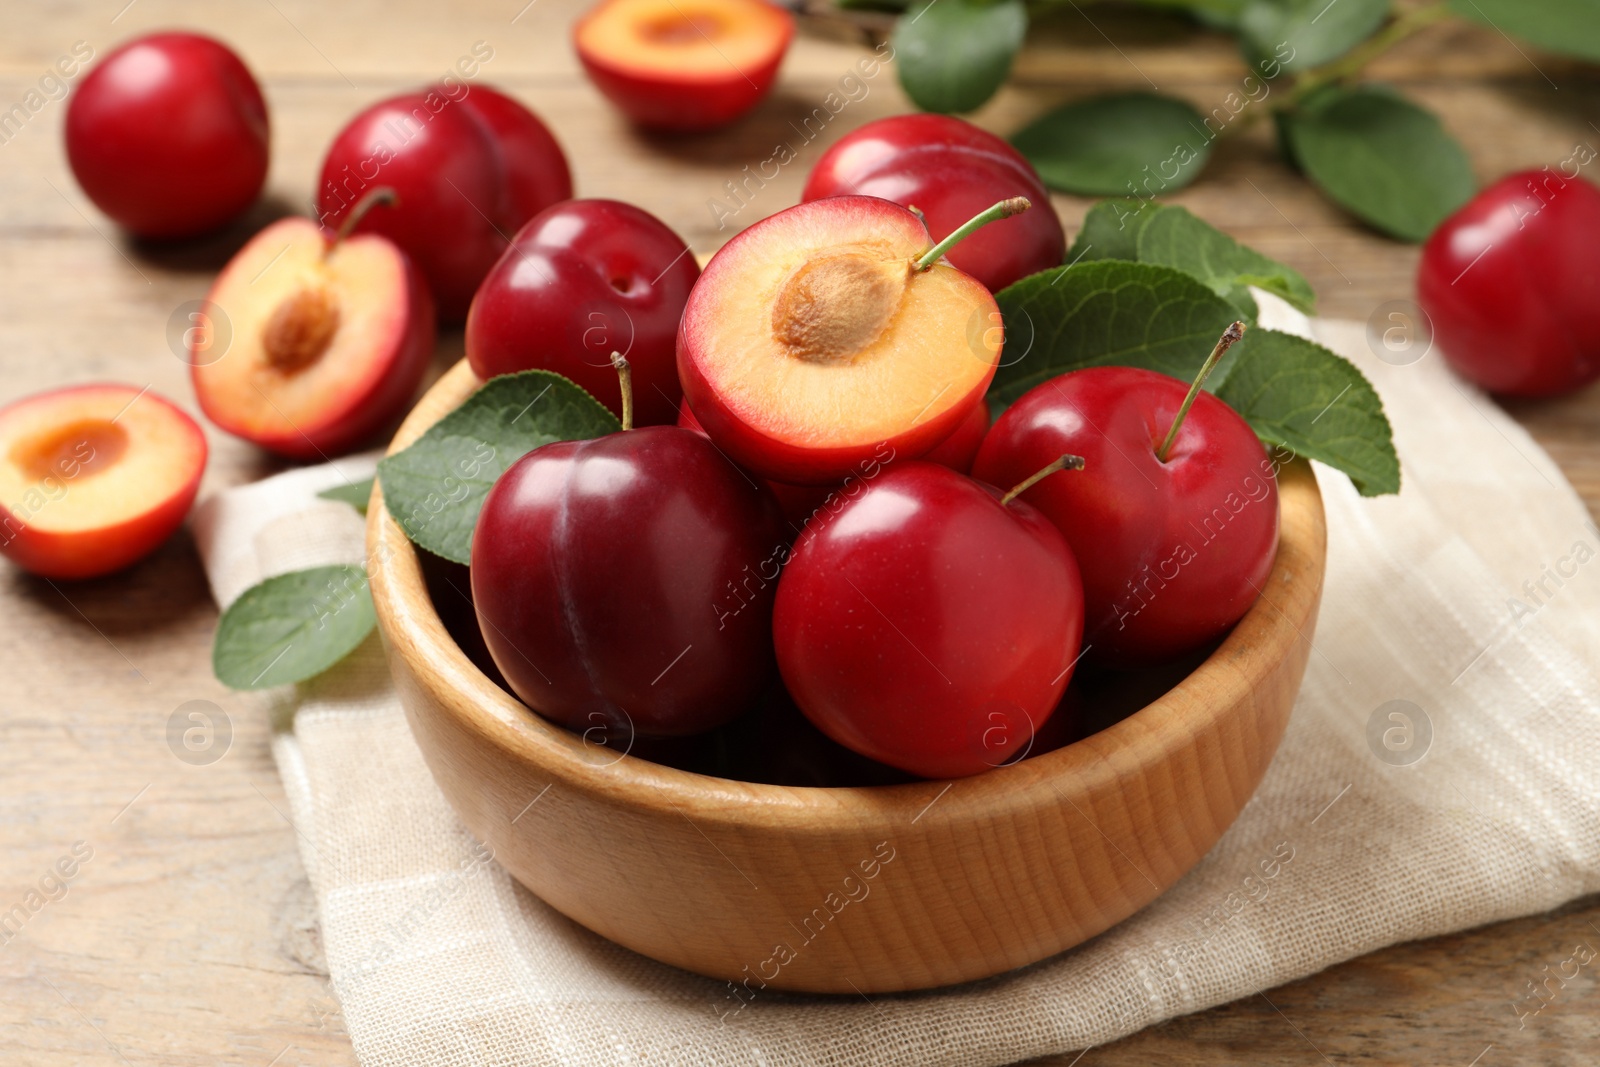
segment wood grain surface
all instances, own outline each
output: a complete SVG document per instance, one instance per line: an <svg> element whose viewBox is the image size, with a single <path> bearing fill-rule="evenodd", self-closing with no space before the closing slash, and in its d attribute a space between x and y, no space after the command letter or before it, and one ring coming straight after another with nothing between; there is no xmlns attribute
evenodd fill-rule
<svg viewBox="0 0 1600 1067"><path fill-rule="evenodd" d="M25 899L81 841L75 875L0 948L0 1064L327 1065L355 1062L325 975L308 888L261 720L233 713L226 755L206 766L181 763L168 746L168 720L187 699L237 707L208 669L213 611L191 542L181 535L145 564L112 579L67 586L0 569L0 912ZM198 26L235 45L262 80L275 122L270 196L245 224L200 245L164 249L127 242L82 198L65 166L59 139L64 105L51 99L0 147L0 402L60 384L110 378L150 386L194 411L185 365L169 349L167 323L256 226L282 211L305 212L324 146L360 106L440 74L480 39L496 49L482 73L544 114L567 149L581 194L629 199L658 214L702 252L795 199L811 161L848 128L907 108L886 70L809 142L796 131L861 54L856 30L835 25L801 33L773 97L737 128L684 141L638 136L583 80L565 38L579 5L564 0L315 4L312 0L13 2L0 21L0 111L21 100L78 40L104 54L121 39L159 28ZM1177 1064L1592 1064L1600 1034L1600 988L1584 977L1519 1030L1512 1003L1583 940L1600 945L1600 901L1590 899L1549 914L1372 954L1294 984L1051 1062L1055 1065ZM1481 28L1449 23L1404 44L1374 69L1438 112L1467 148L1480 178L1565 160L1579 142L1600 146L1600 76ZM1323 200L1276 160L1266 123L1222 144L1202 180L1172 199L1309 276L1327 313L1365 320L1387 301L1409 297L1416 250L1373 235ZM1065 5L1019 60L1017 79L975 118L1003 134L1062 99L1107 88L1160 87L1212 108L1245 74L1230 43L1160 19ZM1512 408L1600 515L1600 389L1572 399ZM787 141L799 156L719 230L710 202ZM215 433L205 492L262 476L276 467L246 447ZM1089 202L1061 196L1054 203L1071 233ZM435 368L460 358L460 335L444 338Z"/></svg>

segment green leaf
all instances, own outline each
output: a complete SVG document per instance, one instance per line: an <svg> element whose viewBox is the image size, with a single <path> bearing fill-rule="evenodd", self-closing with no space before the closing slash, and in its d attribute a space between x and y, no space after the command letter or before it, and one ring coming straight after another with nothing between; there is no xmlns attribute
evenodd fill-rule
<svg viewBox="0 0 1600 1067"><path fill-rule="evenodd" d="M428 551L459 563L470 564L471 537L482 503L500 474L528 451L555 441L589 439L620 431L620 423L611 412L571 380L548 371L534 370L492 378L454 411L444 417L407 448L380 461L379 472L386 507L411 540Z"/></svg>
<svg viewBox="0 0 1600 1067"><path fill-rule="evenodd" d="M368 478L364 480L323 490L317 494L318 498L346 503L352 506L364 517L367 513L368 505L374 485L375 478Z"/></svg>
<svg viewBox="0 0 1600 1067"><path fill-rule="evenodd" d="M1005 81L1026 32L1028 20L1024 0L927 0L912 7L897 21L891 37L900 83L917 106L930 112L951 113L972 111L987 101Z"/></svg>
<svg viewBox="0 0 1600 1067"><path fill-rule="evenodd" d="M1455 13L1483 24L1503 33L1521 38L1551 52L1600 62L1600 14L1592 0L1450 0L1450 8Z"/></svg>
<svg viewBox="0 0 1600 1067"><path fill-rule="evenodd" d="M1139 366L1191 381L1223 331L1235 317L1235 307L1197 279L1165 265L1107 259L1082 262L1032 275L997 294L1007 333L1005 350L988 398L996 410L1010 404L1028 390L1060 374L1097 365ZM1343 470L1366 496L1398 491L1399 471L1390 428L1377 395L1356 367L1323 347L1288 334L1254 328L1221 360L1207 387L1236 409L1264 439Z"/></svg>
<svg viewBox="0 0 1600 1067"><path fill-rule="evenodd" d="M1122 198L1102 200L1090 208L1066 257L1069 263L1107 259L1138 261L1138 233L1160 208L1152 201Z"/></svg>
<svg viewBox="0 0 1600 1067"><path fill-rule="evenodd" d="M1067 371L1099 365L1127 365L1144 367L1191 380L1225 328L1238 317L1235 308L1199 281L1173 268L1143 263L1105 260L1079 263L1034 274L1001 291L997 296L1006 331L1005 348L988 396L995 409L1009 405L1034 386ZM1219 368L1219 374L1233 358L1231 351Z"/></svg>
<svg viewBox="0 0 1600 1067"><path fill-rule="evenodd" d="M1422 242L1440 222L1471 198L1477 187L1465 152L1430 113L1378 86L1324 92L1303 110L1282 117L1282 129L1296 161L1330 198L1385 233L1410 242Z"/></svg>
<svg viewBox="0 0 1600 1067"><path fill-rule="evenodd" d="M1074 102L1047 114L1013 136L1012 143L1033 165L1047 185L1068 192L1089 195L1148 197L1182 188L1198 175L1209 157L1211 142L1201 115L1187 102L1151 93L1137 92L1096 97Z"/></svg>
<svg viewBox="0 0 1600 1067"><path fill-rule="evenodd" d="M1258 328L1250 330L1229 355L1234 357L1221 383L1213 386L1214 393L1241 414L1263 439L1347 473L1361 495L1372 496L1400 491L1400 469L1389 424L1378 395L1356 367L1328 349L1294 335Z"/></svg>
<svg viewBox="0 0 1600 1067"><path fill-rule="evenodd" d="M1258 311L1248 288L1254 286L1273 293L1309 314L1314 310L1315 293L1300 273L1243 245L1181 208L1148 201L1106 200L1090 209L1067 258L1072 262L1101 259L1123 259L1169 266L1195 277L1232 304L1240 315L1253 322Z"/></svg>
<svg viewBox="0 0 1600 1067"><path fill-rule="evenodd" d="M1247 247L1179 207L1160 206L1149 218L1137 235L1137 260L1173 267L1195 276L1253 320L1257 311L1247 287L1253 285L1279 296L1308 314L1314 310L1315 294L1306 279L1293 269Z"/></svg>
<svg viewBox="0 0 1600 1067"><path fill-rule="evenodd" d="M304 680L323 672L354 650L375 627L375 614L364 569L354 565L332 565L294 572L267 579L245 591L223 614L213 642L213 670L218 679L234 689L262 689Z"/></svg>
<svg viewBox="0 0 1600 1067"><path fill-rule="evenodd" d="M1374 33L1384 22L1390 8L1390 0L1250 0L1241 13L1238 24L1245 53L1257 62L1287 52L1291 58L1281 61L1281 70L1287 72L1303 71L1340 57Z"/></svg>

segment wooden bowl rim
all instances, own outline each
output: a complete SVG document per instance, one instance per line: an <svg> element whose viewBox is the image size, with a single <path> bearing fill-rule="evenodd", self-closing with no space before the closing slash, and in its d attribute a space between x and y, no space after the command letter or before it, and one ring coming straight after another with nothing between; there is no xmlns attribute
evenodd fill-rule
<svg viewBox="0 0 1600 1067"><path fill-rule="evenodd" d="M546 721L480 671L447 633L425 587L417 549L386 510L377 485L368 509L368 547L375 607L392 655L400 656L457 724L529 768L530 774L624 809L646 808L668 816L675 812L697 823L743 825L758 815L764 825L789 833L901 826L920 817L944 791L960 785L964 802L956 809L984 822L1033 810L1050 797L1071 801L1057 784L1068 781L1079 795L1109 786L1119 776L1159 766L1194 734L1203 733L1257 687L1312 620L1288 618L1264 593L1218 648L1170 691L1113 725L1059 749L968 778L872 786L787 786L722 779L626 756L597 766L581 737ZM1304 459L1295 459L1280 472L1280 547L1265 591L1291 581L1321 584L1325 566L1325 517L1314 473ZM481 385L463 359L428 390L401 426L387 452L402 450ZM1286 520L1290 508L1305 512L1310 522ZM1204 701L1195 697L1197 687L1207 690ZM1305 601L1313 612L1319 597Z"/></svg>

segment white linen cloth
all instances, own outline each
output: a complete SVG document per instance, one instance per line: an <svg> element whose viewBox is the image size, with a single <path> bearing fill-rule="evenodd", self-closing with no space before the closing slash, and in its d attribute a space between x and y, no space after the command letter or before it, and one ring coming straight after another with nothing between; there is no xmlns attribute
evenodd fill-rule
<svg viewBox="0 0 1600 1067"><path fill-rule="evenodd" d="M1319 468L1330 533L1325 597L1305 681L1284 741L1255 798L1201 864L1151 906L1079 949L985 982L920 995L830 998L767 995L722 1024L725 986L639 957L566 920L510 879L463 828L432 781L391 687L377 636L323 677L266 696L277 727L273 743L320 913L328 966L357 1055L367 1067L645 1063L673 1065L996 1065L1097 1045L1157 1022L1270 988L1380 947L1548 909L1600 887L1600 533L1552 460L1499 408L1451 375L1436 352L1403 367L1376 359L1358 323L1305 320L1283 304L1263 298L1263 323L1307 333L1355 361L1377 386L1394 425L1405 485L1400 496L1361 500L1341 474ZM362 522L347 505L314 499L317 490L370 475L374 459L366 455L221 492L204 504L195 528L218 604L272 573L362 558Z"/></svg>

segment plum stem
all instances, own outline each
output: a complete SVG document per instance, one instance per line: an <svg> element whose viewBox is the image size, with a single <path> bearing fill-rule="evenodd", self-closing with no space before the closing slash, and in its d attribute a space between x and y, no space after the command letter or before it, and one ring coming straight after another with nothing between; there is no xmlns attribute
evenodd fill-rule
<svg viewBox="0 0 1600 1067"><path fill-rule="evenodd" d="M1065 470L1082 471L1085 466L1085 458L1072 454L1064 454L1015 486L1000 499L1002 506L1008 505L1018 496L1052 474Z"/></svg>
<svg viewBox="0 0 1600 1067"><path fill-rule="evenodd" d="M972 218L936 244L914 262L914 270L926 271L934 265L953 247L972 233L991 222L1019 214L1033 206L1027 198L1018 196L1000 201Z"/></svg>
<svg viewBox="0 0 1600 1067"><path fill-rule="evenodd" d="M354 205L341 224L332 243L328 247L328 252L351 235L367 214L375 207L382 205L396 208L400 204L400 199L397 192L391 187L384 186L373 189Z"/></svg>
<svg viewBox="0 0 1600 1067"><path fill-rule="evenodd" d="M611 363L618 373L622 400L621 427L624 432L633 429L633 395L631 375L631 363L619 352L613 351L610 358Z"/></svg>
<svg viewBox="0 0 1600 1067"><path fill-rule="evenodd" d="M1244 334L1247 325L1241 321L1235 321L1227 327L1200 369L1181 405L1170 428L1156 453L1158 461L1165 463L1169 451L1185 418L1201 389L1221 358Z"/></svg>

